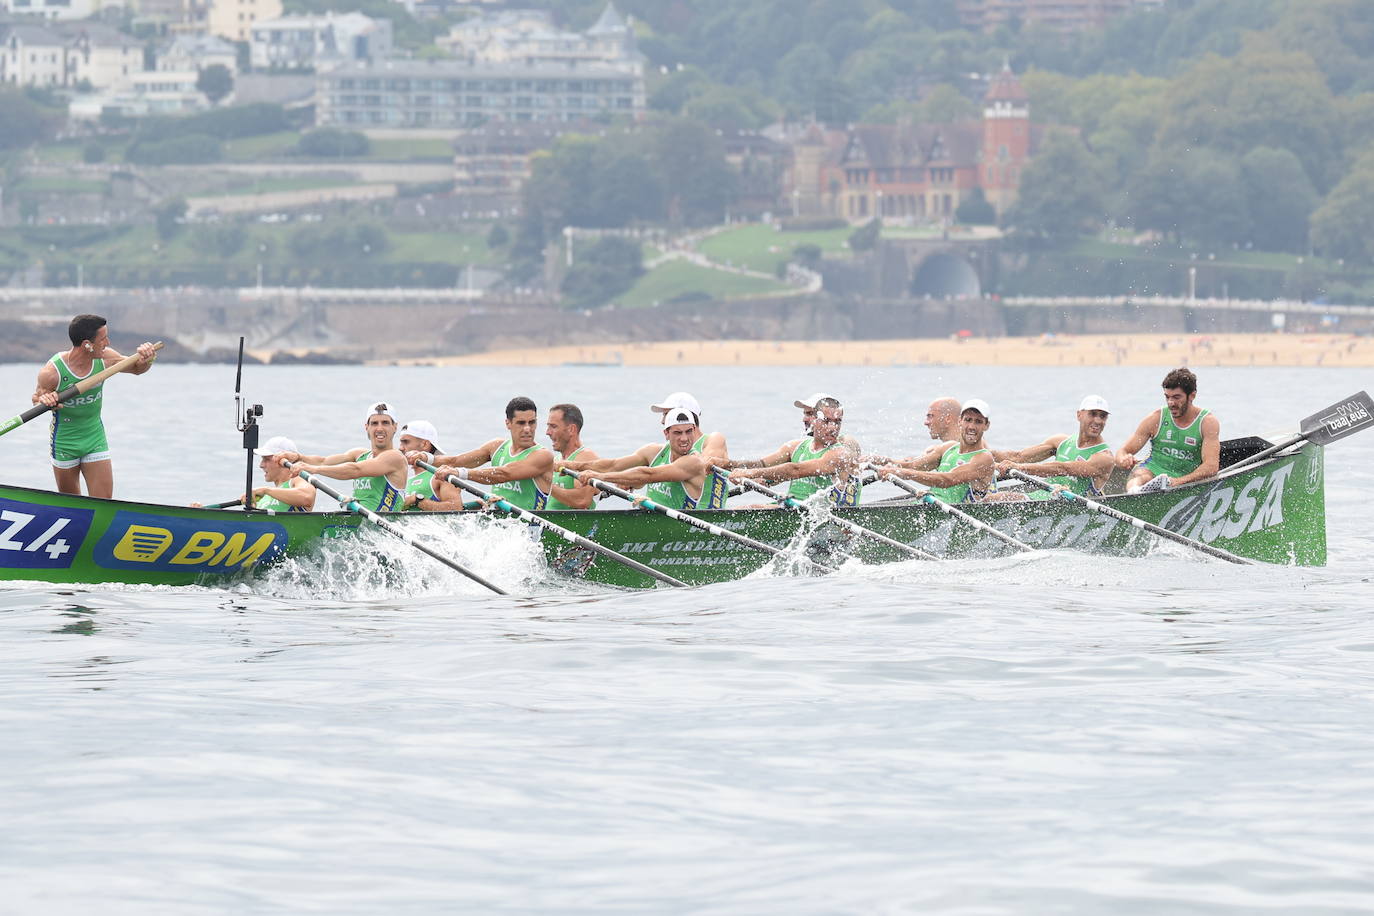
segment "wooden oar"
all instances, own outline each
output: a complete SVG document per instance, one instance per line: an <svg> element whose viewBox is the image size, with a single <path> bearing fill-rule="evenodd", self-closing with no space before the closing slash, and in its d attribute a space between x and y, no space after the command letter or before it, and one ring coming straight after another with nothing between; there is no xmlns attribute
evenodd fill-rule
<svg viewBox="0 0 1374 916"><path fill-rule="evenodd" d="M660 505L647 498L640 498L637 504L651 511L657 512L675 520L717 536L732 540L758 551L777 556L784 554L784 550L688 515L678 510ZM591 479L590 484L607 493L634 502L636 498L632 493L614 485L598 479ZM833 568L808 558L802 558L806 562L826 571L833 571Z"/></svg>
<svg viewBox="0 0 1374 916"><path fill-rule="evenodd" d="M998 540L1023 552L1031 552L1034 548L1011 536L936 498L928 492L921 490L910 482L898 477L890 477L887 481L920 498L926 503L933 505L945 513L960 519L975 529L982 531Z"/></svg>
<svg viewBox="0 0 1374 916"><path fill-rule="evenodd" d="M518 518L537 525L556 534L568 542L578 545L674 587L689 587L687 583L626 556L502 499L498 499L495 504L500 509ZM443 479L465 491L484 498L490 494L468 480L462 479L452 474L446 474ZM435 465L421 461L417 465L440 476L445 474Z"/></svg>
<svg viewBox="0 0 1374 916"><path fill-rule="evenodd" d="M58 393L57 397L60 404L88 391L92 388L133 365L141 358L137 353L126 357L107 367L100 372L82 380ZM7 433L52 409L43 404L37 404L22 413L7 420L0 424L0 436ZM163 348L164 343L160 341L153 344L154 351Z"/></svg>
<svg viewBox="0 0 1374 916"><path fill-rule="evenodd" d="M1259 462L1302 442L1307 441L1319 446L1324 446L1374 426L1374 401L1366 391L1360 391L1302 420L1299 427L1300 432L1279 443L1234 463L1222 471L1230 471ZM1225 481L1226 477L1220 477L1191 504L1178 514L1176 522L1180 530L1187 530L1202 509L1211 493Z"/></svg>
<svg viewBox="0 0 1374 916"><path fill-rule="evenodd" d="M1100 513L1130 524L1135 527L1225 561L1241 565L1253 565L1251 561L1224 550L1137 518L1091 498L1066 489L1059 492L1060 497L1083 503ZM1055 485L1048 481L1018 470L1013 469L1006 472L1010 476L1044 489L1053 490Z"/></svg>
<svg viewBox="0 0 1374 916"><path fill-rule="evenodd" d="M471 570L437 552L436 550L418 541L371 510L364 507L350 497L345 497L319 477L308 472L301 472L300 477L340 503L345 510L361 514L380 529L404 542L447 567L486 587L497 594L504 595L508 593ZM283 461L284 465L289 467L295 463Z"/></svg>
<svg viewBox="0 0 1374 916"><path fill-rule="evenodd" d="M901 542L853 522L833 515L831 521L843 529L860 536L868 538L898 550L906 555L925 560L939 560L936 556L913 546ZM745 478L740 480L744 487L767 496L784 506L794 509L803 509L802 504L787 495L778 493L761 483L751 479ZM729 473L718 468L712 468L723 475Z"/></svg>

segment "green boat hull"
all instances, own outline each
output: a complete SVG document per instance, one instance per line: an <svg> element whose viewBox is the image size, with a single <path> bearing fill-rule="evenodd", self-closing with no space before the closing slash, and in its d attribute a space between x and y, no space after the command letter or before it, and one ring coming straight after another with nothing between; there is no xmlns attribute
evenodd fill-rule
<svg viewBox="0 0 1374 916"><path fill-rule="evenodd" d="M351 537L365 521L343 512L259 514L96 499L0 485L0 579L72 583L214 584L248 577L281 558L327 549L330 541ZM1108 504L1130 515L1249 558L1275 564L1325 565L1326 549L1322 449L1308 444L1297 452L1225 474L1220 479L1158 493L1107 497ZM645 510L541 512L546 519L692 585L741 578L775 561L772 556ZM1142 556L1157 539L1139 529L1069 500L983 503L965 508L971 515L1037 548L1122 556ZM832 565L853 557L868 564L909 559L893 548L844 533L823 515L779 509L726 509L691 513L718 526ZM1003 543L928 505L894 502L841 510L841 516L889 537L949 558L1000 555L1009 551ZM659 585L652 578L545 531L542 540L548 563L556 573L610 586L644 588ZM417 517L398 513L389 517L404 523Z"/></svg>

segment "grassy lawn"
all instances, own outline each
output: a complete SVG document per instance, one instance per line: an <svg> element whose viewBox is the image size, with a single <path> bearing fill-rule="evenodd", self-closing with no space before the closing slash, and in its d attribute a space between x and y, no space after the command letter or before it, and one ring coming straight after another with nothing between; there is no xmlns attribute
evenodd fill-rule
<svg viewBox="0 0 1374 916"><path fill-rule="evenodd" d="M293 130L273 133L224 141L223 147L226 160L239 162L286 156L299 140L301 135Z"/></svg>
<svg viewBox="0 0 1374 916"><path fill-rule="evenodd" d="M100 180L93 180L66 178L29 177L11 187L13 193L33 192L62 193L103 193L108 190L108 182Z"/></svg>
<svg viewBox="0 0 1374 916"><path fill-rule="evenodd" d="M699 245L699 250L714 261L741 266L772 274L780 263L790 260L793 249L800 245L811 244L819 246L825 254L832 257L849 253L846 243L853 230L849 228L819 231L779 232L769 226L755 224L727 230L709 237Z"/></svg>
<svg viewBox="0 0 1374 916"><path fill-rule="evenodd" d="M246 184L238 185L207 196L218 197L286 191L307 190L356 185L356 180L339 177L318 177L307 175L300 176L273 176L257 178Z"/></svg>
<svg viewBox="0 0 1374 916"><path fill-rule="evenodd" d="M390 232L391 247L386 256L386 260L401 262L442 262L463 265L471 262L481 265L501 263L502 259L500 249L494 252L487 247L484 234L469 234L450 232L422 233L408 233Z"/></svg>
<svg viewBox="0 0 1374 916"><path fill-rule="evenodd" d="M717 299L738 298L786 289L785 285L775 281L737 275L700 267L681 260L673 260L665 263L641 277L631 289L616 299L618 304L630 307L651 306L685 293L700 292Z"/></svg>
<svg viewBox="0 0 1374 916"><path fill-rule="evenodd" d="M34 152L36 161L43 164L70 164L82 161L82 144L71 142L64 142L45 145L36 148Z"/></svg>

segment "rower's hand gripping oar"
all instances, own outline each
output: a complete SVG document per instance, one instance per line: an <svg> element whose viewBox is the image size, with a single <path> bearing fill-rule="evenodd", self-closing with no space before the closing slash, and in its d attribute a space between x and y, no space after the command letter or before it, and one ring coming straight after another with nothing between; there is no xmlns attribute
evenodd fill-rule
<svg viewBox="0 0 1374 916"><path fill-rule="evenodd" d="M785 552L781 549L688 515L678 510L658 504L647 498L636 498L632 493L614 485L598 479L591 479L590 484L607 493L635 503L651 511L657 512L675 520L707 532L742 544L755 550L779 557ZM827 572L834 571L833 568L807 558L802 558L807 562Z"/></svg>
<svg viewBox="0 0 1374 916"><path fill-rule="evenodd" d="M841 528L862 537L866 537L893 548L911 557L928 560L939 560L936 556L913 546L901 542L853 522L833 515L831 520ZM800 502L784 494L778 493L760 482L747 478L743 478L739 481L745 488L767 496L787 508L798 509L806 508ZM723 475L728 475L727 471L717 467L712 469Z"/></svg>
<svg viewBox="0 0 1374 916"><path fill-rule="evenodd" d="M498 499L493 505L517 518L537 525L556 534L568 542L578 545L674 587L689 587L687 583L630 558L502 499ZM443 479L465 491L484 498L490 495L470 481L448 473ZM418 466L439 475L444 475L444 471L430 463L419 460Z"/></svg>
<svg viewBox="0 0 1374 916"><path fill-rule="evenodd" d="M340 503L345 510L361 514L380 529L404 542L447 567L482 585L499 595L507 595L507 592L474 572L415 539L371 510L364 507L350 497L345 497L318 476L302 471L300 477ZM298 462L284 462L284 466L290 467Z"/></svg>
<svg viewBox="0 0 1374 916"><path fill-rule="evenodd" d="M1021 541L977 519L965 512L936 498L928 492L922 490L907 480L893 476L886 480L913 495L921 498L923 502L934 506L946 514L956 517L973 527L1006 544L1024 552L1031 552L1033 548Z"/></svg>
<svg viewBox="0 0 1374 916"><path fill-rule="evenodd" d="M120 360L99 372L72 385L57 394L59 405L87 391L137 363L142 357L136 353ZM39 403L18 415L0 423L0 436L7 433L52 409L46 405ZM153 344L153 350L159 350L165 345L159 341Z"/></svg>
<svg viewBox="0 0 1374 916"><path fill-rule="evenodd" d="M1225 561L1240 565L1253 565L1250 561L1224 550L1142 520L1084 495L1066 489L1058 491L1061 497L1085 504L1098 512L1121 521L1126 522L1137 528ZM1055 485L1046 480L1012 468L1006 473L1012 477L1047 490L1053 490Z"/></svg>

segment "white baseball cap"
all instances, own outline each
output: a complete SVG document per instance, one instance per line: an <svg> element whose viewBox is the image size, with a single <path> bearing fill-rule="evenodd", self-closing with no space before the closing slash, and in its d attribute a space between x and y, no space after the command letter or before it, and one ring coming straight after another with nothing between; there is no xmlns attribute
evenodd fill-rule
<svg viewBox="0 0 1374 916"><path fill-rule="evenodd" d="M808 409L814 409L819 401L825 399L835 399L826 393L817 392L806 398L794 401L794 405L799 408Z"/></svg>
<svg viewBox="0 0 1374 916"><path fill-rule="evenodd" d="M699 425L699 419L696 414L688 410L681 408L674 408L664 413L663 418L663 426L668 427L683 424Z"/></svg>
<svg viewBox="0 0 1374 916"><path fill-rule="evenodd" d="M651 405L651 410L660 413L666 413L675 409L685 410L700 417L701 409L697 400L687 392L674 392L663 399L661 403Z"/></svg>
<svg viewBox="0 0 1374 916"><path fill-rule="evenodd" d="M1102 397L1098 395L1087 395L1081 402L1078 409L1087 411L1098 410L1102 411L1106 413L1110 413L1108 402Z"/></svg>
<svg viewBox="0 0 1374 916"><path fill-rule="evenodd" d="M394 424L399 424L394 413L391 405L385 401L377 401L372 403L364 419L364 426L368 423L373 416L381 414L390 417Z"/></svg>
<svg viewBox="0 0 1374 916"><path fill-rule="evenodd" d="M988 405L983 399L973 398L965 401L961 406L960 414L971 409L977 411L985 418L991 419Z"/></svg>
<svg viewBox="0 0 1374 916"><path fill-rule="evenodd" d="M288 452L297 452L298 450L293 440L283 436L270 437L264 445L254 451L257 456L265 458Z"/></svg>
<svg viewBox="0 0 1374 916"><path fill-rule="evenodd" d="M398 436L405 435L429 441L435 454L443 454L437 438L438 434L436 428L430 421L421 419L411 421L401 426L398 431Z"/></svg>

